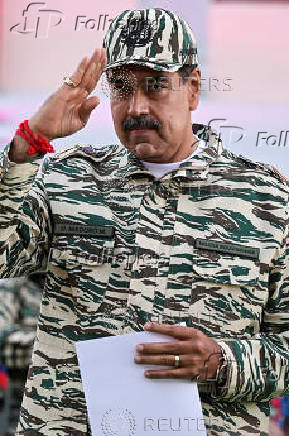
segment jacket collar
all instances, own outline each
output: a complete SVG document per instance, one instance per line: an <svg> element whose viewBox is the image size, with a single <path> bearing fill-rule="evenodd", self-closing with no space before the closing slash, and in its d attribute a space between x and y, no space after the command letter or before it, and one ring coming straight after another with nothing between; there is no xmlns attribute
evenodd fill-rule
<svg viewBox="0 0 289 436"><path fill-rule="evenodd" d="M200 153L194 156L187 161L182 163L178 168L166 174L161 178L162 180L180 178L188 178L193 180L206 178L206 175L208 171L209 164L213 161L215 161L220 154L222 154L223 150L222 142L219 134L211 129L211 127L203 124L193 124L192 129L194 134L198 139L202 139L206 144L206 148ZM147 168L145 168L140 159L131 152L127 150L127 166L120 168L121 173L121 177L128 179L128 178L135 179L141 177L149 177L154 178L154 177Z"/></svg>

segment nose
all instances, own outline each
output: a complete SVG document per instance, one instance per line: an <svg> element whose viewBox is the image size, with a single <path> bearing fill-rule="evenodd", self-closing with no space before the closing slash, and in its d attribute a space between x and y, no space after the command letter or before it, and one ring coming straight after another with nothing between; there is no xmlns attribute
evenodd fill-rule
<svg viewBox="0 0 289 436"><path fill-rule="evenodd" d="M140 116L141 115L145 114L149 114L149 103L148 98L140 87L137 87L130 97L129 98L128 115Z"/></svg>

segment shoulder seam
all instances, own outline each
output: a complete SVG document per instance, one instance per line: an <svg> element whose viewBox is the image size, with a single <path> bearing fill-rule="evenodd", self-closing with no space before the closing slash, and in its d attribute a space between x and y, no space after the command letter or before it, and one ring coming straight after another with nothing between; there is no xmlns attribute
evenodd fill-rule
<svg viewBox="0 0 289 436"><path fill-rule="evenodd" d="M282 185L287 186L289 184L285 182L280 175L276 172L271 164L263 163L264 162L253 161L245 156L244 156L240 154L238 155L234 153L227 149L223 149L223 151L226 157L230 157L239 161L249 164L250 166L254 168L258 168L264 171L264 174L270 175L282 183Z"/></svg>
<svg viewBox="0 0 289 436"><path fill-rule="evenodd" d="M50 161L57 161L71 157L79 151L82 152L83 155L87 154L89 156L91 152L98 153L102 154L101 153L109 151L109 154L113 153L118 147L118 145L114 144L106 145L102 147L97 148L90 145L83 145L77 144L69 148L64 149L58 152L49 158Z"/></svg>

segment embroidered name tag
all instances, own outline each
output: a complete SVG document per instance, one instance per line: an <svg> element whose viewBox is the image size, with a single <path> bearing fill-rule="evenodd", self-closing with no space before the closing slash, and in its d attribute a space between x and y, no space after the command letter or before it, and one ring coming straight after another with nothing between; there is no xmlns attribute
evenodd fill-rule
<svg viewBox="0 0 289 436"><path fill-rule="evenodd" d="M55 235L79 235L96 236L106 238L112 238L114 235L114 226L91 226L83 224L63 223L56 223L55 228Z"/></svg>
<svg viewBox="0 0 289 436"><path fill-rule="evenodd" d="M238 255L244 256L248 258L259 259L260 249L241 245L211 240L201 239L196 239L196 248L209 250Z"/></svg>

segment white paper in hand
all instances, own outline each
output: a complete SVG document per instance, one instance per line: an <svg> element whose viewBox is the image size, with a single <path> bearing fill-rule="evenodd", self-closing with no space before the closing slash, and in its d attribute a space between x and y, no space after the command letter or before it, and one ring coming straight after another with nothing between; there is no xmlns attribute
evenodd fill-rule
<svg viewBox="0 0 289 436"><path fill-rule="evenodd" d="M134 364L135 348L137 344L152 342L171 341L172 337L152 332L139 332L135 333L77 342L76 347L86 399L89 418L93 436L156 436L165 434L167 436L207 436L198 391L197 384L188 379L149 379L144 376L144 370L150 368L155 369L168 368L167 366Z"/></svg>

